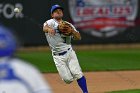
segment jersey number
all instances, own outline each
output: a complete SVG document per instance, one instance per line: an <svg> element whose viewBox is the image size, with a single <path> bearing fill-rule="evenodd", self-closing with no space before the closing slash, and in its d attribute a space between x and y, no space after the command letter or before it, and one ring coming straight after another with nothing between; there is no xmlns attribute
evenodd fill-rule
<svg viewBox="0 0 140 93"><path fill-rule="evenodd" d="M63 37L64 42L62 43L66 43L66 37Z"/></svg>

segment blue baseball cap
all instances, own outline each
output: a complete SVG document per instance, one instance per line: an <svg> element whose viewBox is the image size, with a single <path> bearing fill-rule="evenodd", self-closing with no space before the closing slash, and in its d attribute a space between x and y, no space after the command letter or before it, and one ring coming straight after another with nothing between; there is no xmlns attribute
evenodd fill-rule
<svg viewBox="0 0 140 93"><path fill-rule="evenodd" d="M10 31L10 30L2 26L0 26L0 57L8 56L12 56L14 53L17 47L16 39L15 38L11 32Z"/></svg>
<svg viewBox="0 0 140 93"><path fill-rule="evenodd" d="M59 5L53 5L51 8L51 14L57 9L61 9L63 12L63 8Z"/></svg>

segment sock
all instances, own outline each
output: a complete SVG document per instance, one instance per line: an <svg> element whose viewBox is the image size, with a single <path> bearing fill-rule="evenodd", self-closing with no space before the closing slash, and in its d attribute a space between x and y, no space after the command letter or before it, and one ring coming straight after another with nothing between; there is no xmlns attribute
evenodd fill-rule
<svg viewBox="0 0 140 93"><path fill-rule="evenodd" d="M85 77L84 76L82 77L81 78L77 80L78 84L82 90L83 92L84 93L88 93L86 81Z"/></svg>

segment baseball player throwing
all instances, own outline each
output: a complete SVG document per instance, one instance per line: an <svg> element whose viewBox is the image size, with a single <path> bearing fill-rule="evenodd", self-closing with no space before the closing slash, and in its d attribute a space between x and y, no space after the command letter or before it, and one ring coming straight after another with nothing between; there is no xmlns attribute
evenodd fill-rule
<svg viewBox="0 0 140 93"><path fill-rule="evenodd" d="M81 70L81 68L78 61L77 57L74 50L72 48L71 43L71 39L78 40L82 39L81 38L80 34L72 24L66 21L64 21L62 20L63 14L63 8L61 6L57 5L53 5L51 9L51 15L52 19L48 20L44 23L43 31L44 31L48 42L51 49L53 58L56 66L59 73L59 74L64 81L68 84L70 84L73 80L77 80L78 84L84 93L88 93L86 82L86 80Z"/></svg>
<svg viewBox="0 0 140 93"><path fill-rule="evenodd" d="M48 85L42 77L40 73L36 68L29 64L24 61L21 60L14 57L13 56L17 48L16 40L15 39L8 29L4 28L5 27L0 26L0 93L52 93L49 86Z"/></svg>

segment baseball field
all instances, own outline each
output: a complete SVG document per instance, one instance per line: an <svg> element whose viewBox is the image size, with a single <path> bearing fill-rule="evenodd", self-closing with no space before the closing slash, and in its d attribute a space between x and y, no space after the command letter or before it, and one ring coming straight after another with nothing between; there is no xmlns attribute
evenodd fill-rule
<svg viewBox="0 0 140 93"><path fill-rule="evenodd" d="M130 90L120 91L108 92L111 93L139 93L140 91L140 90L136 89L137 90Z"/></svg>
<svg viewBox="0 0 140 93"><path fill-rule="evenodd" d="M76 51L81 67L85 74L87 78L87 82L89 82L89 90L90 92L88 93L105 93L109 91L126 90L128 91L110 92L108 93L140 93L140 90L128 90L131 89L140 89L140 48L127 48L125 49L106 49L102 50L98 49L92 50L76 50ZM65 89L72 87L73 91L73 92L70 93L81 93L76 90L77 89L78 89L74 82L73 86L74 84L76 87L71 86L72 84L66 86L58 75L57 71L52 58L51 53L50 51L19 51L17 54L17 56L23 59L28 61L32 64L36 66L40 71L44 73L44 75L47 79L48 76L48 79L49 83L52 83L52 81L49 81L50 80L54 77L56 78L56 82L61 84L58 86L66 87ZM62 92L53 92L56 93L66 93L59 88L51 88L57 91L60 89L61 91ZM124 81L128 86L125 87L125 84L122 84ZM53 87L55 86L53 85L54 84L49 84ZM91 84L93 79L93 87ZM116 88L117 84L120 87ZM110 87L107 86L112 86L109 88ZM114 88L111 89L111 88L112 87ZM49 76L50 74L50 78Z"/></svg>

